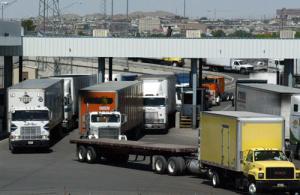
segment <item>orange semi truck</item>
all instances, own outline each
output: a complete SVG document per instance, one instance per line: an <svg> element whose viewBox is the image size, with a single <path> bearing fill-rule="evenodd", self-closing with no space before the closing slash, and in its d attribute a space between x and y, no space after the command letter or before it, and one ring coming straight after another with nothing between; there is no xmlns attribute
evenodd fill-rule
<svg viewBox="0 0 300 195"><path fill-rule="evenodd" d="M81 137L91 139L107 138L118 139L127 139L127 137L134 139L139 133L143 126L143 98L142 83L138 81L122 81L120 82L109 82L91 86L80 90L80 97L79 101L80 105L79 120L79 125Z"/></svg>
<svg viewBox="0 0 300 195"><path fill-rule="evenodd" d="M212 103L212 105L219 105L221 101L228 101L233 99L233 93L231 93L225 92L225 78L222 76L208 76L202 79L202 87L203 87L209 90L210 94L210 100Z"/></svg>

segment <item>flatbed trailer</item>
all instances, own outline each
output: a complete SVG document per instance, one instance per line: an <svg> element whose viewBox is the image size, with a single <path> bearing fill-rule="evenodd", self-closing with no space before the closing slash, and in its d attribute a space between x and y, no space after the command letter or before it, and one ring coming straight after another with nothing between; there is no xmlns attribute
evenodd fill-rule
<svg viewBox="0 0 300 195"><path fill-rule="evenodd" d="M170 144L156 143L137 141L120 140L102 138L98 139L74 139L70 140L70 144L77 144L77 154L78 161L83 162L94 163L103 157L109 162L118 163L125 163L129 160L129 155L136 155L136 159L139 156L150 157L150 164L154 172L161 174L163 174L167 172L171 175L182 175L185 171L192 159L196 159L198 150L197 146L183 145Z"/></svg>

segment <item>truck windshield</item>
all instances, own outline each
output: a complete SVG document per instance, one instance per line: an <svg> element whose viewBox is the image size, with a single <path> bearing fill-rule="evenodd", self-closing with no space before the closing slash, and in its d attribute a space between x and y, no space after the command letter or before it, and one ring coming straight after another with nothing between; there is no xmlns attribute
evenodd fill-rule
<svg viewBox="0 0 300 195"><path fill-rule="evenodd" d="M151 106L156 107L165 106L165 98L144 98L144 106Z"/></svg>
<svg viewBox="0 0 300 195"><path fill-rule="evenodd" d="M15 111L12 115L12 120L15 121L45 121L49 120L49 118L48 111L44 110L28 110L24 111Z"/></svg>
<svg viewBox="0 0 300 195"><path fill-rule="evenodd" d="M96 114L91 116L91 121L94 123L116 123L120 122L120 115L114 114Z"/></svg>
<svg viewBox="0 0 300 195"><path fill-rule="evenodd" d="M245 61L239 61L239 64L242 65L246 65L248 63Z"/></svg>
<svg viewBox="0 0 300 195"><path fill-rule="evenodd" d="M284 153L280 151L255 151L254 153L254 157L255 161L266 161L273 160L282 161L286 161L288 160Z"/></svg>

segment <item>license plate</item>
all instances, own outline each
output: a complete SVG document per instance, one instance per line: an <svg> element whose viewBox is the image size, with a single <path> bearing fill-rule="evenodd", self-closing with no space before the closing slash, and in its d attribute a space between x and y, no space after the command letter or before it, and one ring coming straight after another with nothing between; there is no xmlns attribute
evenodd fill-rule
<svg viewBox="0 0 300 195"><path fill-rule="evenodd" d="M279 183L278 182L277 187L285 187L285 185L281 183Z"/></svg>
<svg viewBox="0 0 300 195"><path fill-rule="evenodd" d="M28 141L28 144L31 145L35 142L32 141Z"/></svg>

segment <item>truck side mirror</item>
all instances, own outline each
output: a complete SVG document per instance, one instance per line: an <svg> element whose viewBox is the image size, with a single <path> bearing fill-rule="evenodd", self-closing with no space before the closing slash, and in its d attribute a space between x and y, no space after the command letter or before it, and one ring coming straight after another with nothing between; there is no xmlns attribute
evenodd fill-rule
<svg viewBox="0 0 300 195"><path fill-rule="evenodd" d="M121 123L123 124L127 123L128 117L127 119L127 115L123 114L121 118Z"/></svg>
<svg viewBox="0 0 300 195"><path fill-rule="evenodd" d="M49 119L52 120L53 115L51 111L49 111Z"/></svg>

